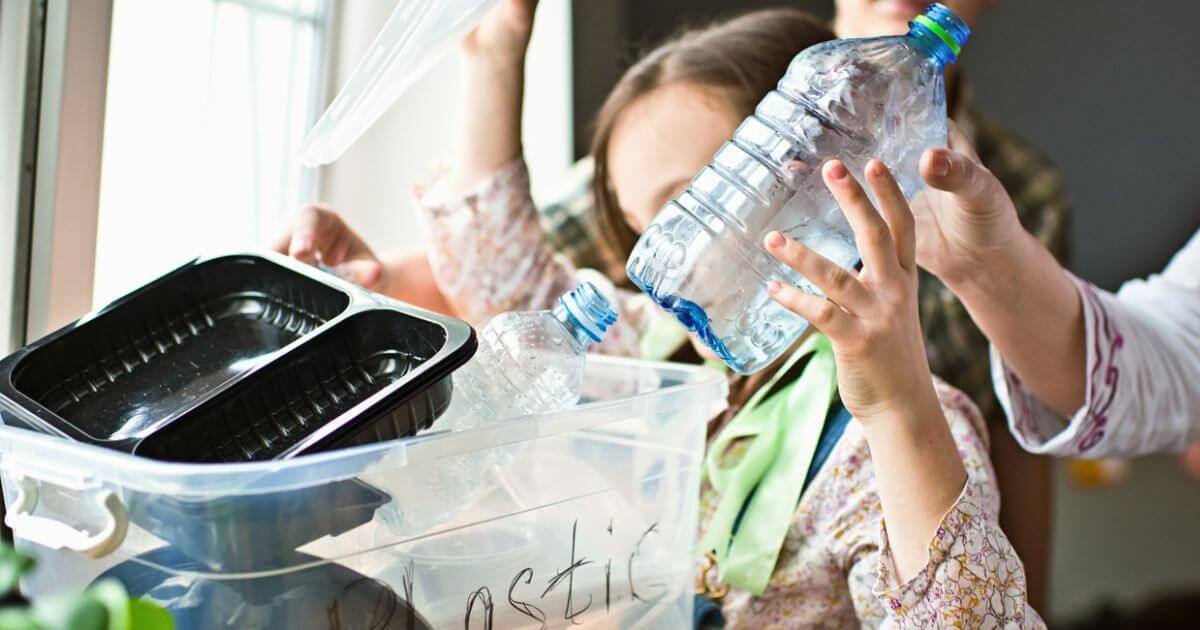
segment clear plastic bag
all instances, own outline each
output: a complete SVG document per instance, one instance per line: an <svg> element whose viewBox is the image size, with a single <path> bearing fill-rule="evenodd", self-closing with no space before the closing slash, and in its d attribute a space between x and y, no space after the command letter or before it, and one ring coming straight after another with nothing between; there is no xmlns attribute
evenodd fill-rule
<svg viewBox="0 0 1200 630"><path fill-rule="evenodd" d="M400 0L393 12L346 83L306 137L299 151L300 162L311 168L335 161L404 94L410 86L434 65L450 49L478 23L497 0Z"/></svg>

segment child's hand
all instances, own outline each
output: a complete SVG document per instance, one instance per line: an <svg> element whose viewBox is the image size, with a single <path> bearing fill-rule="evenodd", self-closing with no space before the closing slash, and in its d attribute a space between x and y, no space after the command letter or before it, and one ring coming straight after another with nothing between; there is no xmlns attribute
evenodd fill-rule
<svg viewBox="0 0 1200 630"><path fill-rule="evenodd" d="M882 212L877 212L864 191L839 160L825 164L822 175L854 231L864 267L858 276L776 231L766 236L766 248L774 257L796 270L824 292L829 299L813 296L793 286L773 280L768 287L776 301L809 321L831 339L837 363L840 396L847 409L864 425L884 416L922 417L938 411L918 317L916 250L913 215L895 180L882 162L873 159L866 168L867 180Z"/></svg>
<svg viewBox="0 0 1200 630"><path fill-rule="evenodd" d="M525 57L531 34L538 0L501 0L488 11L478 26L462 40L464 81L464 91L461 97L462 120L456 143L455 157L448 178L447 194L452 198L464 196L522 153L521 138Z"/></svg>
<svg viewBox="0 0 1200 630"><path fill-rule="evenodd" d="M488 13L476 28L469 33L462 41L463 49L471 59L506 65L517 64L523 61L530 38L538 0L501 0Z"/></svg>
<svg viewBox="0 0 1200 630"><path fill-rule="evenodd" d="M779 303L810 321L831 339L837 365L841 401L864 428L870 451L895 571L901 583L907 582L929 563L928 546L943 517L963 490L967 475L933 387L918 317L915 219L901 191L884 164L874 159L865 168L867 182L879 206L879 213L841 162L832 160L823 167L824 180L841 207L854 231L864 270L857 276L777 232L767 235L767 249L822 290L829 299L814 296L774 281L769 288Z"/></svg>
<svg viewBox="0 0 1200 630"><path fill-rule="evenodd" d="M353 231L335 211L324 205L310 205L297 212L287 228L270 244L273 250L312 265L323 265L343 279L378 292L385 292L387 281L384 266L363 239Z"/></svg>

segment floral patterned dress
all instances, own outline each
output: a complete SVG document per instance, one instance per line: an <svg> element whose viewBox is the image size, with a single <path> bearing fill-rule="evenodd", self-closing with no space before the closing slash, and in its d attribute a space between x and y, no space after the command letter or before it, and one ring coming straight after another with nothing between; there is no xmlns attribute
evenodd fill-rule
<svg viewBox="0 0 1200 630"><path fill-rule="evenodd" d="M697 582L725 595L719 600L728 628L878 627L888 623L901 628L952 627L1044 627L1040 617L1027 604L1024 568L998 525L999 499L995 476L988 458L987 434L978 410L964 394L939 381L934 386L970 477L956 503L945 516L930 545L928 564L915 578L900 584L895 578L868 445L862 427L852 422L799 502L768 587L761 597L715 584L717 570L705 556L697 559ZM662 313L643 295L617 290L599 273L576 269L548 243L529 193L528 174L523 160L517 158L461 199L444 195L444 176L417 190L431 237L430 261L440 288L459 313L475 326L506 310L549 308L557 297L583 280L594 281L614 299L621 317L597 352L636 355L639 336ZM702 530L718 502L714 490L705 483L701 499Z"/></svg>

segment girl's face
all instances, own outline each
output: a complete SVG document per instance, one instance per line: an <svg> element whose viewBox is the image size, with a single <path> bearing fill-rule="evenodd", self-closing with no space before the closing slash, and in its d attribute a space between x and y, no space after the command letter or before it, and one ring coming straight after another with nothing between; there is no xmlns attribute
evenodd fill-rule
<svg viewBox="0 0 1200 630"><path fill-rule="evenodd" d="M694 176L710 162L717 149L732 136L741 119L711 90L687 84L670 84L641 97L622 112L614 126L609 142L609 165L611 184L625 220L632 230L641 234L665 204L685 190ZM717 358L694 334L691 343L704 358Z"/></svg>
<svg viewBox="0 0 1200 630"><path fill-rule="evenodd" d="M626 221L633 230L640 234L664 205L686 189L691 180L712 158L717 149L732 136L741 119L710 89L679 83L657 88L624 109L614 126L608 146L611 184Z"/></svg>

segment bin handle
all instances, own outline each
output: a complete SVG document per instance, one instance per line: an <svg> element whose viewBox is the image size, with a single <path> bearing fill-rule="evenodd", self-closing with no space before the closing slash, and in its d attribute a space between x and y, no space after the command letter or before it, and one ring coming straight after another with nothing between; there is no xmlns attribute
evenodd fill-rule
<svg viewBox="0 0 1200 630"><path fill-rule="evenodd" d="M4 519L15 535L54 550L66 548L94 559L108 555L120 546L126 535L128 522L127 513L121 501L113 491L105 489L91 492L92 501L105 513L105 523L95 535L48 517L33 516L33 512L39 501L38 481L24 476L18 476L17 497Z"/></svg>

